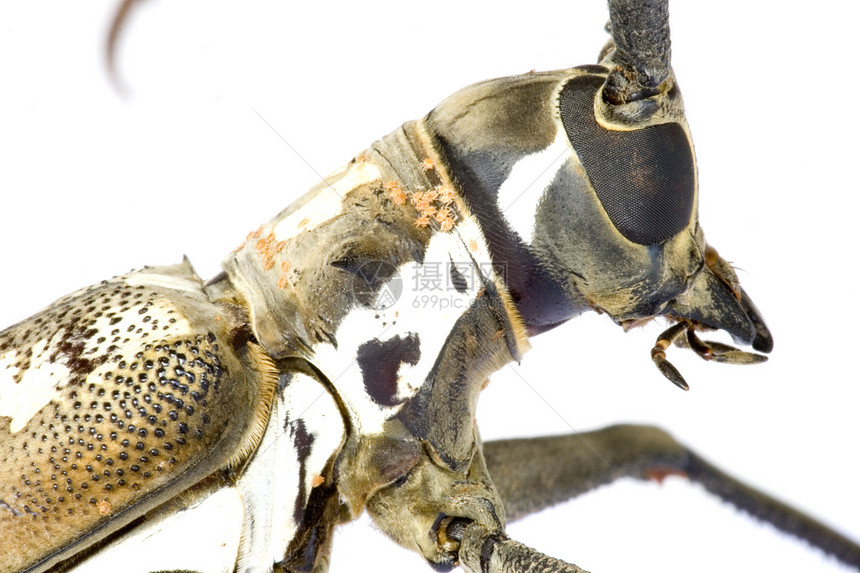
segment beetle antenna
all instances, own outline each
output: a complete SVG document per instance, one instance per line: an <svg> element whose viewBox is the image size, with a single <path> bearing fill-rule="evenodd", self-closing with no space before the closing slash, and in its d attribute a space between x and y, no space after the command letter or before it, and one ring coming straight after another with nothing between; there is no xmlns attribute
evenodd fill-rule
<svg viewBox="0 0 860 573"><path fill-rule="evenodd" d="M546 555L537 551L502 534L490 532L478 524L470 523L452 534L461 541L459 552L459 564L469 573L514 573L538 571L556 573L589 573L580 567Z"/></svg>
<svg viewBox="0 0 860 573"><path fill-rule="evenodd" d="M121 33L135 4L139 4L142 0L123 0L119 5L111 21L106 43L105 48L105 64L110 81L119 92L123 93L126 91L118 74L116 67L116 57L117 47Z"/></svg>
<svg viewBox="0 0 860 573"><path fill-rule="evenodd" d="M656 95L661 85L670 75L670 55L671 49L667 0L609 0L610 23L611 33L615 46L615 52L612 58L617 66L610 74L603 92L604 99L610 104L618 105L635 101Z"/></svg>

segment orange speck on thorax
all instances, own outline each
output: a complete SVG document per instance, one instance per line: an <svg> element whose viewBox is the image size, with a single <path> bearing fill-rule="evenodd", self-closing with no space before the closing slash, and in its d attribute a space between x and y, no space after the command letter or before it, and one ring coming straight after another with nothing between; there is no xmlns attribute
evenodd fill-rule
<svg viewBox="0 0 860 573"><path fill-rule="evenodd" d="M423 215L414 222L415 226L420 227L426 227L430 225L430 219L427 215Z"/></svg>

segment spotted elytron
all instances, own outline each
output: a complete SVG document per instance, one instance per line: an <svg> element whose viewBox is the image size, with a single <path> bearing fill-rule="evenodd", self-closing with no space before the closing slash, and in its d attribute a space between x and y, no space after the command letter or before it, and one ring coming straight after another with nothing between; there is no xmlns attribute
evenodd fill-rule
<svg viewBox="0 0 860 573"><path fill-rule="evenodd" d="M729 361L756 361L755 355L700 342L694 331L706 326L723 329L762 352L770 349L769 333L729 267L706 245L697 223L695 167L681 100L668 61L664 5L625 19L625 6L612 4L614 48L605 49L600 65L496 80L465 88L426 116L384 138L270 222L253 231L225 263L225 273L203 283L188 264L140 270L71 295L0 335L4 462L0 511L9 545L4 570L41 570L58 563L79 570L232 570L238 558L240 570L324 568L332 527L368 509L381 529L440 568L456 563L493 570L540 556L504 538L504 523L618 475L646 476L667 471L683 472L784 526L794 512L773 516L772 502L756 493L747 499L732 481L654 428L609 428L592 436L611 468L581 464L579 437L480 445L472 420L479 390L490 372L526 351L528 338L589 309L601 310L626 327L662 315L678 321L653 350L656 363L675 384L685 384L663 352L672 339ZM409 282L442 269L452 288L449 308L416 308L388 293L394 279ZM515 181L546 175L518 219L499 211L500 198L517 191ZM851 561L857 548L816 525L812 531L827 533L819 544ZM171 550L177 531L204 530L193 552ZM631 209L627 199L636 193L651 198Z"/></svg>

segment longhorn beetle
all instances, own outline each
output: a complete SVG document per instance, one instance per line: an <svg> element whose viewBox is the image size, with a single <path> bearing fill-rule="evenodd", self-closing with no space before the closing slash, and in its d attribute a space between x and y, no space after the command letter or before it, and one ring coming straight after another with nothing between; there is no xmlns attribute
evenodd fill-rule
<svg viewBox="0 0 860 573"><path fill-rule="evenodd" d="M729 369L717 367L713 367L722 373L727 373L724 374L732 377L746 375L745 373L743 374L735 373L733 369ZM696 385L697 389L704 383L699 382L699 378L697 375L694 379L692 375L689 372L689 368L683 369L688 372L688 376L690 376L694 384ZM566 380L560 380L555 383L573 384L575 382L572 380L570 381ZM575 322L574 325L571 325L566 328L567 332L572 329L576 326L578 326ZM570 559L574 560L581 561L575 554L570 556ZM685 77L687 76L682 76L681 79L682 85L686 86ZM735 249L735 251L742 255L743 251ZM741 392L743 390L736 389L732 389L737 392ZM696 141L700 141L701 137L702 136L698 136ZM527 356L528 359L533 359L533 356ZM706 229L710 229L710 226L706 225L705 226ZM580 58L576 60L577 62L582 61L582 59ZM679 435L679 438L684 438L684 435ZM264 219L266 215L264 215L260 218ZM639 378L645 378L644 374ZM687 100L691 99L689 95ZM695 130L696 126L694 125L693 129ZM752 268L751 264L749 268ZM527 363L530 360L526 360ZM499 391L497 388L495 391ZM686 395L684 398L688 398ZM122 264L127 264L125 263L119 263ZM717 244L722 244L721 242ZM69 290L68 288L64 290ZM588 565L587 563L584 564ZM56 293L59 294L61 293ZM583 319L578 319L581 320ZM677 356L677 351L676 354Z"/></svg>

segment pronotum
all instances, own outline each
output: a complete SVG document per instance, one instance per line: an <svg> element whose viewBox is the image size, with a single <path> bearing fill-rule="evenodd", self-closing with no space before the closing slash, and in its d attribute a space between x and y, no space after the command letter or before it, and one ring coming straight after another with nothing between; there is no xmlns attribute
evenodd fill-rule
<svg viewBox="0 0 860 573"><path fill-rule="evenodd" d="M528 14L511 14L485 5L469 15L462 6L434 6L432 11L381 5L374 16L352 7L337 7L344 23L331 22L331 9L305 15L299 7L244 9L242 15L200 5L185 19L165 5L142 13L122 48L123 74L134 92L124 104L104 84L98 56L107 13L65 13L64 5L30 15L26 25L15 13L1 19L20 22L5 38L3 65L11 74L2 98L3 135L3 260L7 271L0 324L11 324L72 289L147 263L171 263L187 252L201 275L212 275L222 256L246 233L316 181L316 176L253 114L256 109L318 171L324 174L403 120L418 117L454 90L483 78L587 62L602 43L603 7L534 5ZM852 408L857 392L839 316L800 314L796 293L811 283L831 301L849 288L846 220L853 211L842 159L849 149L838 144L840 122L816 118L818 89L797 92L807 79L794 66L828 78L842 19L826 20L827 6L793 24L768 25L773 13L751 14L748 7L711 14L681 4L672 6L673 62L681 81L696 142L702 187L702 218L710 240L748 272L740 277L766 314L778 338L778 352L770 364L752 369L700 364L688 358L676 357L694 391L679 393L654 372L645 353L658 329L621 335L604 317L583 316L557 333L544 334L516 371L499 372L482 398L479 414L484 437L568 432L628 419L657 423L727 468L819 514L849 533L859 531L851 490L857 474L842 450L857 427ZM512 536L596 571L625 568L608 560L634 555L638 562L666 565L687 545L703 568L743 560L777 566L777 556L800 568L800 559L818 560L818 554L745 522L710 499L694 510L688 486L669 482L662 487L618 486L511 528ZM348 539L337 539L332 570L354 565L365 551L386 564L399 549L386 541L379 550L347 549ZM617 529L633 521L624 489L654 499L628 535ZM830 39L796 48L784 30L826 28ZM817 357L807 348L820 333L828 333L829 353ZM688 523L713 523L726 516L726 529L706 534ZM841 201L833 210L811 190L831 190ZM177 213L176 227L151 223L154 214ZM827 221L827 230L797 233L803 221ZM684 507L658 526L674 496ZM724 555L708 555L708 534L718 540ZM249 41L227 40L242 29L252 33ZM499 404L503 394L514 395L513 405ZM559 412L557 417L522 379ZM421 566L420 560L408 553L406 562ZM556 533L540 531L543 519Z"/></svg>

